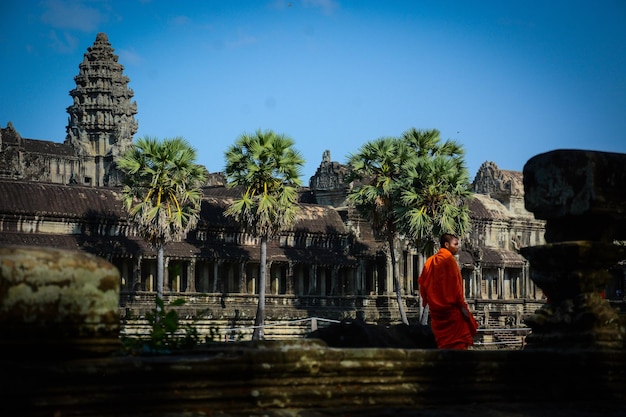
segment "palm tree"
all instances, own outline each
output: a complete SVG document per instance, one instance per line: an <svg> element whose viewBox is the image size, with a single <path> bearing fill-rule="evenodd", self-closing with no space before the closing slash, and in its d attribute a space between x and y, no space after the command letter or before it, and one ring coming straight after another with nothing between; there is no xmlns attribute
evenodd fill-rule
<svg viewBox="0 0 626 417"><path fill-rule="evenodd" d="M124 173L124 185L122 191L122 200L131 220L137 225L139 232L157 251L157 298L162 300L164 273L164 246L171 241L179 241L186 237L187 233L196 226L199 216L202 193L201 187L206 181L206 169L200 165L195 164L196 152L182 137L160 140L146 136L138 139L137 143L116 161L117 165Z"/></svg>
<svg viewBox="0 0 626 417"><path fill-rule="evenodd" d="M471 196L469 177L464 161L464 149L456 141L448 140L442 143L439 131L435 129L425 131L412 129L403 133L403 139L418 157L409 160L405 167L405 179L398 213L403 234L413 241L420 252L426 256L431 255L440 235L444 233L452 233L462 236L469 230L469 209L466 203Z"/></svg>
<svg viewBox="0 0 626 417"><path fill-rule="evenodd" d="M469 211L465 200L470 197L468 173L464 166L463 148L454 141L441 142L439 130L417 130L413 128L404 132L401 138L382 138L366 143L357 154L350 156L348 163L350 170L349 181L356 180L362 182L350 191L348 198L360 214L370 222L375 232L386 239L392 267L393 282L402 322L408 324L402 301L397 253L400 236L410 239L421 252L432 252L437 238L443 231L463 235L469 227Z"/></svg>
<svg viewBox="0 0 626 417"><path fill-rule="evenodd" d="M362 183L351 190L348 195L348 200L363 217L370 222L374 231L385 238L392 268L393 281L401 319L404 324L409 324L403 305L399 277L399 266L396 255L398 239L398 218L397 211L400 201L404 165L411 156L409 149L402 140L395 138L380 138L363 145L357 154L350 155L348 161L349 172L347 181L357 181Z"/></svg>
<svg viewBox="0 0 626 417"><path fill-rule="evenodd" d="M224 213L237 221L246 232L260 239L259 299L255 320L255 327L252 338L257 341L262 338L265 318L265 302L267 251L267 241L292 225L295 220L298 208L297 203L297 188L300 184L300 170L305 162L293 146L295 141L284 135L279 135L270 130L263 132L258 130L253 134L242 134L226 152L226 166L225 170L229 187L240 187L242 191L241 198L237 200Z"/></svg>

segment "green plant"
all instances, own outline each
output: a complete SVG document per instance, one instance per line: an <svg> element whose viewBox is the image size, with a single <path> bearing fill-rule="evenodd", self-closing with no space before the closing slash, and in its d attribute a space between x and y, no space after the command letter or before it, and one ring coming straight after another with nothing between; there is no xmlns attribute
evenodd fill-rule
<svg viewBox="0 0 626 417"><path fill-rule="evenodd" d="M170 353L175 350L189 349L198 345L200 338L199 334L193 323L189 324L183 325L176 310L170 309L166 311L164 302L161 298L156 297L154 311L146 314L146 318L151 328L149 339L138 339L126 337L122 341L125 350L132 354L136 353L165 354ZM186 304L184 299L176 299L169 306L176 307Z"/></svg>

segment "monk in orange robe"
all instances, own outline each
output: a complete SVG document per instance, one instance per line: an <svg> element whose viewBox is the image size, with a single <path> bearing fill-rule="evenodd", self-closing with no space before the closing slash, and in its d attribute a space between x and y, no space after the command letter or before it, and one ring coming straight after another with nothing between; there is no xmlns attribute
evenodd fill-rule
<svg viewBox="0 0 626 417"><path fill-rule="evenodd" d="M478 324L469 309L464 296L463 282L459 267L454 256L458 252L459 244L459 238L451 234L443 234L440 240L441 247L436 254L428 258L418 281L420 293L424 306L428 305L430 315L432 331L439 349L459 349L464 350L473 345L473 338L477 333Z"/></svg>

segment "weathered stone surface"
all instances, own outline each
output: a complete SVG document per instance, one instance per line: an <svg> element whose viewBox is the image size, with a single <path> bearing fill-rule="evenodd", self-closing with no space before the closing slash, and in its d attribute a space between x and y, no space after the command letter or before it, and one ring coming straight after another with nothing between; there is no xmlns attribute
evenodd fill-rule
<svg viewBox="0 0 626 417"><path fill-rule="evenodd" d="M626 258L626 247L616 244L614 240L626 238L626 155L622 154L577 150L557 150L533 157L524 167L524 179L526 206L537 217L547 220L545 237L548 245L521 248L521 254L529 260L531 277L535 284L542 289L548 298L547 303L525 320L533 331L525 340L528 348L545 347L559 348L624 349L625 332L618 313L604 297L604 291L611 277L609 269Z"/></svg>
<svg viewBox="0 0 626 417"><path fill-rule="evenodd" d="M556 150L535 156L528 161L524 167L523 173L525 192L525 207L540 219L548 220L546 231L546 241L583 240L599 240L626 239L626 154L579 150Z"/></svg>
<svg viewBox="0 0 626 417"><path fill-rule="evenodd" d="M248 416L387 415L393 410L399 415L458 415L447 410L459 412L468 407L479 415L496 415L489 410L507 410L513 404L519 404L515 416L546 415L543 407L570 411L565 415L574 416L589 406L607 416L620 415L615 406L626 400L626 359L623 352L493 351L465 351L361 348L349 349L330 348L318 341L269 342L218 344L184 354L158 357L111 357L58 361L12 361L5 357L1 359L0 388L8 400L7 406L19 404L23 415L140 416L167 416L244 415Z"/></svg>
<svg viewBox="0 0 626 417"><path fill-rule="evenodd" d="M102 259L86 253L52 248L11 246L0 247L0 332L2 336L0 344L16 353L25 348L39 347L44 353L51 348L72 351L110 350L118 347L120 323L118 311L119 295L119 272L114 266Z"/></svg>

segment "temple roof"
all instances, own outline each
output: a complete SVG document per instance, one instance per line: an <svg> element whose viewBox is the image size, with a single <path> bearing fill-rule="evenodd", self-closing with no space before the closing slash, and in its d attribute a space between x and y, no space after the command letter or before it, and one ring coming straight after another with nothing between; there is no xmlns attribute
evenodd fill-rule
<svg viewBox="0 0 626 417"><path fill-rule="evenodd" d="M109 255L133 257L140 253L144 258L156 258L157 252L146 241L138 237L112 236L99 236L40 233L25 233L4 232L0 234L0 246L6 246L10 245L52 247L71 250L83 250L106 258ZM260 251L257 245L245 246L220 242L220 243L201 242L192 238L182 242L171 242L166 245L166 255L175 258L191 258L211 260L222 260L256 262L260 262ZM310 247L304 248L282 247L273 241L268 243L267 250L267 261L313 263L319 265L348 265L356 263L356 259L351 255L333 249Z"/></svg>
<svg viewBox="0 0 626 417"><path fill-rule="evenodd" d="M3 197L0 201L0 214L7 214L45 215L72 218L82 218L89 215L96 215L126 219L126 214L119 199L120 194L119 189L100 187L89 187L77 185L68 186L59 184L2 179L0 183L0 193Z"/></svg>
<svg viewBox="0 0 626 417"><path fill-rule="evenodd" d="M49 141L30 139L22 139L22 145L24 150L30 153L35 153L49 155L61 156L65 158L70 157L76 157L75 153L71 146L67 144Z"/></svg>
<svg viewBox="0 0 626 417"><path fill-rule="evenodd" d="M117 187L92 187L77 185L69 185L1 179L0 184L0 213L7 214L47 215L66 218L103 217L111 217L126 220L127 216L121 201L121 189ZM301 210L297 217L294 231L313 233L333 233L344 234L348 232L339 214L331 208L312 204L300 203ZM228 228L235 227L234 223L224 216L224 210L233 203L239 190L222 187L204 188L204 196L201 207L200 223L210 228Z"/></svg>
<svg viewBox="0 0 626 417"><path fill-rule="evenodd" d="M59 219L91 220L126 223L127 215L121 204L121 187L93 187L0 179L0 215L6 220L8 216L46 216ZM325 241L320 245L303 244L301 248L281 247L277 239L268 243L268 259L273 260L313 262L320 264L351 263L355 261L354 255L373 256L381 251L384 242L376 240L367 222L350 221L358 230L358 240L352 242L350 254L345 254L334 242L326 243L326 236L330 235L347 237L350 233L344 218L348 214L326 206L299 202L301 210L292 231L297 235L305 232L311 239L317 236ZM203 189L204 197L202 201L198 231L208 231L207 239L197 240L195 231L185 241L168 243L168 251L171 256L217 259L238 259L255 261L259 259L258 246L230 243L221 238L212 238L212 232L218 230L234 232L238 229L232 220L224 216L224 212L232 203L238 194L237 190L221 187L208 187ZM90 252L102 254L112 253L133 255L140 252L149 257L157 254L142 238L130 236L103 236L84 227L83 234L20 233L3 231L0 235L0 244L23 244L41 246L53 246L71 249L81 248ZM487 220L510 219L511 215L502 203L485 195L476 194L469 202L472 219ZM525 259L515 252L492 248L483 248L480 256L483 266L523 265ZM460 260L462 265L471 266L475 261L475 254L461 251Z"/></svg>
<svg viewBox="0 0 626 417"><path fill-rule="evenodd" d="M511 267L516 268L522 268L527 261L522 255L516 252L498 248L482 247L479 254L468 251L462 248L458 251L459 262L462 267L469 268L479 262L483 268Z"/></svg>
<svg viewBox="0 0 626 417"><path fill-rule="evenodd" d="M486 195L480 194L473 194L472 198L468 199L468 204L472 218L480 220L490 220L507 219L511 217L511 214L507 208L499 201Z"/></svg>

